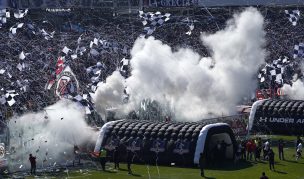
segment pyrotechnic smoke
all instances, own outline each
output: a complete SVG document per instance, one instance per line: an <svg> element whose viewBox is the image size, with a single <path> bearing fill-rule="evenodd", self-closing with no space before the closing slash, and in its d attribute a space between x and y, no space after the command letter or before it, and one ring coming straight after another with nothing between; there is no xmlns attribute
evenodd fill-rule
<svg viewBox="0 0 304 179"><path fill-rule="evenodd" d="M282 89L285 95L287 95L289 98L297 100L303 100L304 98L304 83L300 80L298 79L297 81L293 82L292 86L285 84Z"/></svg>
<svg viewBox="0 0 304 179"><path fill-rule="evenodd" d="M63 164L69 161L74 157L73 153L74 145L80 145L89 142L94 138L95 134L87 125L85 122L85 111L77 104L68 100L62 100L50 106L45 109L46 112L30 113L24 115L20 117L15 117L11 119L9 124L10 134L10 148L14 147L16 152L12 152L12 159L11 161L15 167L11 170L17 170L20 168L29 167L29 163L28 156L30 153L37 157L37 167L43 167Z"/></svg>
<svg viewBox="0 0 304 179"><path fill-rule="evenodd" d="M289 97L289 98L297 100L303 100L304 98L304 84L302 80L297 78L297 76L299 75L295 74L294 79L292 85L293 86L287 85L289 84L284 84L283 88L282 89L283 93ZM302 63L300 67L301 67L301 71L303 72L304 68L304 64Z"/></svg>
<svg viewBox="0 0 304 179"><path fill-rule="evenodd" d="M113 74L106 79L106 83L102 82L98 84L98 89L95 95L92 95L95 101L98 101L95 105L97 111L101 114L103 119L105 118L106 109L111 108L123 109L122 104L123 97L124 93L123 93L125 86L124 76L123 78L117 70Z"/></svg>
<svg viewBox="0 0 304 179"><path fill-rule="evenodd" d="M182 120L196 120L212 116L234 113L236 105L245 97L250 97L256 86L256 79L253 77L256 75L259 65L263 63L265 58L265 51L263 48L265 43L263 25L263 17L255 8L247 8L244 12L235 15L232 19L227 22L227 27L213 34L204 34L200 37L203 42L211 51L211 57L204 58L190 49L180 49L175 52L167 45L151 37L147 39L143 38L137 39L131 52L132 57L131 62L131 75L126 81L127 90L130 96L128 109L134 109L138 108L141 101L148 98L155 100L162 104L171 104L171 108L174 109L176 118ZM104 95L95 97L95 101L99 106L104 106L105 100L111 98ZM121 85L117 88L104 85L106 88L115 89L117 91L121 90ZM104 91L104 87L100 87L98 91ZM114 100L112 104L112 105L118 101Z"/></svg>

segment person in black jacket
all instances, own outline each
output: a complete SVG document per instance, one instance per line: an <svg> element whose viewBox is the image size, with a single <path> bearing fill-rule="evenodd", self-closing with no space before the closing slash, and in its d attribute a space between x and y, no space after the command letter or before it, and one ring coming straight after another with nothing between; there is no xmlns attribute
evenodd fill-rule
<svg viewBox="0 0 304 179"><path fill-rule="evenodd" d="M113 154L114 169L119 169L119 150L118 146L116 146L114 151Z"/></svg>
<svg viewBox="0 0 304 179"><path fill-rule="evenodd" d="M219 155L220 153L220 158L222 161L226 159L226 155L227 147L231 145L232 144L227 144L223 139L220 144L220 149L219 153L220 151Z"/></svg>
<svg viewBox="0 0 304 179"><path fill-rule="evenodd" d="M35 176L36 172L36 157L32 156L32 154L29 154L29 159L31 166L31 174L34 174Z"/></svg>
<svg viewBox="0 0 304 179"><path fill-rule="evenodd" d="M261 175L260 179L268 179L268 178L265 173L266 172L262 172L262 177Z"/></svg>
<svg viewBox="0 0 304 179"><path fill-rule="evenodd" d="M203 165L204 167L203 163L204 165L203 153L201 153L200 156L199 160L199 164L201 172L201 176L204 177L205 177L204 174L204 169Z"/></svg>
<svg viewBox="0 0 304 179"><path fill-rule="evenodd" d="M127 162L128 174L131 175L132 175L131 165L133 161L133 152L132 152L128 150L127 153Z"/></svg>
<svg viewBox="0 0 304 179"><path fill-rule="evenodd" d="M275 170L274 165L274 157L275 155L272 149L270 149L268 153L269 161L269 166L271 171L272 169Z"/></svg>
<svg viewBox="0 0 304 179"><path fill-rule="evenodd" d="M280 160L284 160L284 143L282 139L280 139L278 145L279 158Z"/></svg>

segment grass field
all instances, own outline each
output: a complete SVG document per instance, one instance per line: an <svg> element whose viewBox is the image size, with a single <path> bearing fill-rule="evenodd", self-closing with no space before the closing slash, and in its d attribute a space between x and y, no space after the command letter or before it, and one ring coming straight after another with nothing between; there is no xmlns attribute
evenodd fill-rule
<svg viewBox="0 0 304 179"><path fill-rule="evenodd" d="M229 164L222 164L222 166L215 169L206 169L205 172L206 178L229 179L250 179L259 178L262 172L265 171L267 176L271 179L271 178L280 179L304 179L304 160L303 158L297 162L295 162L294 152L295 148L285 149L285 161L279 161L277 154L277 149L273 148L276 154L276 166L275 164L276 171L270 171L269 168L268 163L264 161L260 162L249 162L241 161L237 164L227 163ZM65 172L55 178L67 178L92 179L135 179L148 178L155 179L159 178L164 179L196 179L201 178L199 169L193 168L164 167L158 167L154 166L136 165L132 165L132 168L134 175L128 175L126 169L127 168L126 164L121 164L122 170L116 171L112 169L113 165L111 162L107 166L107 172L100 171L99 169L92 169L88 170L84 169L70 171L68 176ZM52 178L51 176L48 177Z"/></svg>

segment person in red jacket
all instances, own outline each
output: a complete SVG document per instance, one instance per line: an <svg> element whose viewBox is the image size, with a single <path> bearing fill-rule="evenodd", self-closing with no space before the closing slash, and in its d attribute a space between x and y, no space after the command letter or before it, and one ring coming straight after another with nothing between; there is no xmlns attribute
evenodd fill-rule
<svg viewBox="0 0 304 179"><path fill-rule="evenodd" d="M248 161L249 159L252 160L252 142L253 141L249 140L248 141L246 144L247 158Z"/></svg>

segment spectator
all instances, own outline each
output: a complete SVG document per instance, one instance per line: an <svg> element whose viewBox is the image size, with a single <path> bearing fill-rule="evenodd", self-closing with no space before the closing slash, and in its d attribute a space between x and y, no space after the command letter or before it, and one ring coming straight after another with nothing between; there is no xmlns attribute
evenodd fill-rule
<svg viewBox="0 0 304 179"><path fill-rule="evenodd" d="M132 175L131 165L133 160L133 152L132 152L128 150L127 155L127 162L128 174L131 175Z"/></svg>
<svg viewBox="0 0 304 179"><path fill-rule="evenodd" d="M296 144L296 148L300 143L304 143L303 142L300 136L298 136L297 139Z"/></svg>
<svg viewBox="0 0 304 179"><path fill-rule="evenodd" d="M78 161L78 165L80 165L80 150L78 146L76 145L74 145L74 154L73 167L75 165L75 161L79 160Z"/></svg>
<svg viewBox="0 0 304 179"><path fill-rule="evenodd" d="M302 143L299 143L296 150L296 160L297 162L300 157L301 159L302 147Z"/></svg>
<svg viewBox="0 0 304 179"><path fill-rule="evenodd" d="M269 150L270 148L270 144L268 140L264 143L263 152L263 158L265 161L268 157Z"/></svg>
<svg viewBox="0 0 304 179"><path fill-rule="evenodd" d="M278 145L279 158L280 160L284 160L284 143L282 139L280 139Z"/></svg>
<svg viewBox="0 0 304 179"><path fill-rule="evenodd" d="M256 156L256 159L261 160L262 145L262 142L260 136L258 139L257 137L256 143L257 141L256 146L257 146L256 149L256 154L255 152Z"/></svg>
<svg viewBox="0 0 304 179"><path fill-rule="evenodd" d="M254 156L256 162L257 157L256 152L256 144L252 139L251 144L251 151Z"/></svg>
<svg viewBox="0 0 304 179"><path fill-rule="evenodd" d="M113 154L114 168L115 169L119 169L119 161L120 163L119 155L118 146L116 146L114 151Z"/></svg>
<svg viewBox="0 0 304 179"><path fill-rule="evenodd" d="M262 149L262 144L263 146L262 141L260 137L257 139L258 144L257 142L257 146L261 147Z"/></svg>
<svg viewBox="0 0 304 179"><path fill-rule="evenodd" d="M171 120L169 116L166 116L165 118L165 122L170 122Z"/></svg>
<svg viewBox="0 0 304 179"><path fill-rule="evenodd" d="M239 142L238 147L236 153L235 160L235 164L240 158L241 160L242 154L242 144L240 143Z"/></svg>
<svg viewBox="0 0 304 179"><path fill-rule="evenodd" d="M226 153L227 147L231 145L232 144L228 144L224 142L226 141L222 140L220 144L220 151L221 159L224 160L226 159Z"/></svg>
<svg viewBox="0 0 304 179"><path fill-rule="evenodd" d="M246 160L246 141L242 141L242 148L241 153L242 151L241 158L245 160Z"/></svg>
<svg viewBox="0 0 304 179"><path fill-rule="evenodd" d="M260 179L268 179L268 178L265 173L266 172L262 172L262 177L261 175Z"/></svg>
<svg viewBox="0 0 304 179"><path fill-rule="evenodd" d="M204 177L204 166L203 168L204 162L203 153L200 154L199 163L201 174L201 176Z"/></svg>
<svg viewBox="0 0 304 179"><path fill-rule="evenodd" d="M255 152L255 161L257 161L257 158L260 162L261 158L261 151L262 149L260 145L257 145Z"/></svg>
<svg viewBox="0 0 304 179"><path fill-rule="evenodd" d="M32 174L36 175L36 157L32 156L32 154L29 154L29 159L31 166L31 176Z"/></svg>
<svg viewBox="0 0 304 179"><path fill-rule="evenodd" d="M221 150L221 146L220 141L217 141L217 143L214 147L213 151L212 151L215 161L215 163L219 163L219 162L221 158L221 152L220 154Z"/></svg>
<svg viewBox="0 0 304 179"><path fill-rule="evenodd" d="M268 155L269 161L269 166L271 171L273 169L275 172L274 163L274 157L275 155L272 149L269 149Z"/></svg>
<svg viewBox="0 0 304 179"><path fill-rule="evenodd" d="M248 141L246 144L247 158L247 160L252 160L252 142L253 141L249 140Z"/></svg>

